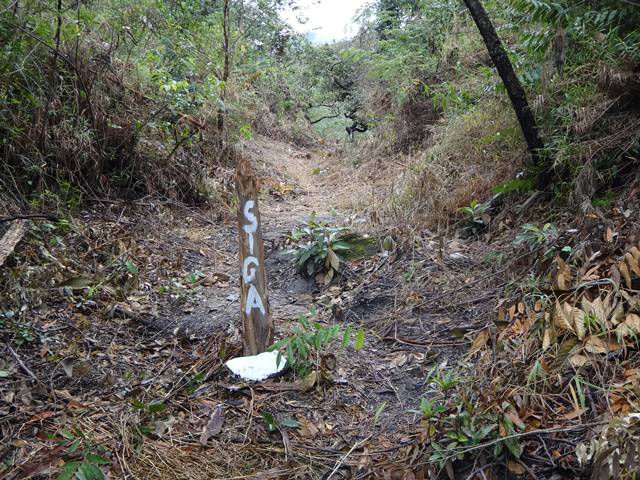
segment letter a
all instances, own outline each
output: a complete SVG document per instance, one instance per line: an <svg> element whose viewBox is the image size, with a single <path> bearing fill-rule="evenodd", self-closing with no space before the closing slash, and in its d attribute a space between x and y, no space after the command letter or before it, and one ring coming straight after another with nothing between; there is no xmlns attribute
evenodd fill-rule
<svg viewBox="0 0 640 480"><path fill-rule="evenodd" d="M257 308L259 309L262 315L265 315L265 309L261 298L255 286L251 285L247 295L247 299L246 303L245 310L246 315L250 315L252 309Z"/></svg>

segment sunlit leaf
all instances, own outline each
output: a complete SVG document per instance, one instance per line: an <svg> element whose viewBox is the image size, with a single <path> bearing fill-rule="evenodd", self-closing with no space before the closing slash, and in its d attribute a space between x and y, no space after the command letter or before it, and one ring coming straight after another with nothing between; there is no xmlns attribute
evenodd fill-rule
<svg viewBox="0 0 640 480"><path fill-rule="evenodd" d="M365 335L365 333L363 329L359 329L356 335L355 344L355 350L358 351L362 349L364 345Z"/></svg>

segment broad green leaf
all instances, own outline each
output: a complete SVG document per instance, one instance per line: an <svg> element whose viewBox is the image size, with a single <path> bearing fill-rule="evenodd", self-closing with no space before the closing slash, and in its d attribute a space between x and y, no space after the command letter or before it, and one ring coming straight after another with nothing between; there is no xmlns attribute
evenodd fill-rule
<svg viewBox="0 0 640 480"><path fill-rule="evenodd" d="M336 241L331 244L333 251L345 250L349 250L353 247L346 242L344 241Z"/></svg>
<svg viewBox="0 0 640 480"><path fill-rule="evenodd" d="M61 473L55 478L58 480L71 480L73 477L80 463L74 460L73 462L66 462L63 467Z"/></svg>
<svg viewBox="0 0 640 480"><path fill-rule="evenodd" d="M165 409L166 407L167 406L163 403L159 402L153 402L149 404L148 403L147 410L151 413L156 413L161 411Z"/></svg>
<svg viewBox="0 0 640 480"><path fill-rule="evenodd" d="M111 464L111 461L99 455L90 453L86 455L85 460L90 463L106 465Z"/></svg>
<svg viewBox="0 0 640 480"><path fill-rule="evenodd" d="M303 252L301 252L303 253L299 256L298 261L300 265L303 265L310 259L312 252L308 250Z"/></svg>
<svg viewBox="0 0 640 480"><path fill-rule="evenodd" d="M68 447L67 452L71 454L72 453L73 453L77 450L80 445L81 441L81 439L77 439Z"/></svg>
<svg viewBox="0 0 640 480"><path fill-rule="evenodd" d="M105 478L104 473L96 465L88 463L81 463L76 473L76 478L79 480L104 480Z"/></svg>
<svg viewBox="0 0 640 480"><path fill-rule="evenodd" d="M293 351L293 347L291 342L290 341L287 345L286 349L287 355L287 359L290 364L293 365L295 364L295 357Z"/></svg>
<svg viewBox="0 0 640 480"><path fill-rule="evenodd" d="M283 339L278 341L269 347L268 347L267 351L273 351L282 347L290 340L288 339Z"/></svg>
<svg viewBox="0 0 640 480"><path fill-rule="evenodd" d="M309 355L309 351L307 345L302 341L300 341L300 347L299 345L301 355L303 359L307 359Z"/></svg>
<svg viewBox="0 0 640 480"><path fill-rule="evenodd" d="M268 431L271 432L275 431L278 427L278 423L272 414L268 412L263 412L261 415L266 425Z"/></svg>
<svg viewBox="0 0 640 480"><path fill-rule="evenodd" d="M127 269L129 273L133 275L137 275L139 273L139 269L135 263L131 260L127 260L125 263Z"/></svg>
<svg viewBox="0 0 640 480"><path fill-rule="evenodd" d="M330 342L338 335L340 326L339 325L335 325L328 329L326 340L328 344Z"/></svg>
<svg viewBox="0 0 640 480"><path fill-rule="evenodd" d="M512 454L516 457L518 458L522 455L523 449L522 445L519 442L517 438L505 438L504 443Z"/></svg>

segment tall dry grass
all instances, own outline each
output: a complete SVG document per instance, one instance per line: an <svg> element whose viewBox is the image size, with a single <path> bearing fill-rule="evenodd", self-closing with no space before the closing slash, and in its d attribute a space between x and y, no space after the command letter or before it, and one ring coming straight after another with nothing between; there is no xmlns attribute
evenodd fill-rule
<svg viewBox="0 0 640 480"><path fill-rule="evenodd" d="M370 217L390 227L397 227L408 224L422 226L434 230L443 229L460 207L468 205L474 199L483 200L490 196L496 185L512 178L522 169L527 157L526 147L512 109L507 101L491 97L483 99L466 113L445 116L430 127L428 146L420 150L403 153L400 148L395 150L378 138L370 140L346 153L361 164L357 180L368 182L370 194L353 199L353 205L369 213Z"/></svg>

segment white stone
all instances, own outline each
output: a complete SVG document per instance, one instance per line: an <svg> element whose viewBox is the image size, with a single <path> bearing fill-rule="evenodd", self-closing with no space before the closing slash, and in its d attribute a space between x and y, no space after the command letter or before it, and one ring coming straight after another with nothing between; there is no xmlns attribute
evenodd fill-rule
<svg viewBox="0 0 640 480"><path fill-rule="evenodd" d="M265 352L252 356L237 357L226 362L225 365L236 375L247 381L261 381L282 371L286 364L286 360L284 356L280 359L280 364L277 363L278 351Z"/></svg>

